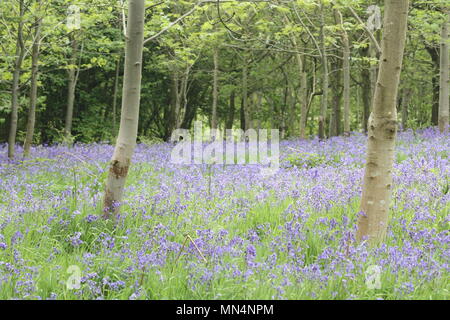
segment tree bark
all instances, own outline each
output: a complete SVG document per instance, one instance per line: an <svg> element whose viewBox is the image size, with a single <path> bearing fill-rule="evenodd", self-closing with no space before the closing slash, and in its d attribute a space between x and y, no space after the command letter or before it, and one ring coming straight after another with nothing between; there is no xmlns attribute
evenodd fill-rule
<svg viewBox="0 0 450 320"><path fill-rule="evenodd" d="M343 94L343 100L344 104L343 108L344 112L344 135L349 137L350 133L350 47L349 42L348 35L343 25L342 15L339 11L340 22L342 30L341 34L343 47L343 87L344 85Z"/></svg>
<svg viewBox="0 0 450 320"><path fill-rule="evenodd" d="M300 95L299 93L301 109L300 113L300 138L302 139L307 139L306 130L307 121L308 109L307 86L307 73L305 72L301 72L300 75Z"/></svg>
<svg viewBox="0 0 450 320"><path fill-rule="evenodd" d="M360 77L361 89L361 95L363 108L362 119L362 127L365 134L368 130L368 121L370 113L372 96L371 95L370 73L369 69L370 67L367 63L363 63L361 67ZM362 56L368 57L368 50L369 49L365 48L360 51Z"/></svg>
<svg viewBox="0 0 450 320"><path fill-rule="evenodd" d="M448 16L442 25L441 38L440 65L440 85L439 106L438 123L440 132L442 133L448 130L449 122L449 59L449 46L448 44L449 40L448 27L450 16L450 12L447 13Z"/></svg>
<svg viewBox="0 0 450 320"><path fill-rule="evenodd" d="M65 121L64 134L67 139L71 136L73 116L74 103L75 99L75 91L79 73L79 69L73 67L77 64L78 42L73 34L69 34L69 38L71 41L72 50L72 54L70 59L71 67L68 71L68 84L66 114Z"/></svg>
<svg viewBox="0 0 450 320"><path fill-rule="evenodd" d="M378 74L379 70L379 65L378 63L376 64L372 64L369 71L370 75L371 91L371 104L373 104L373 101L376 87ZM372 41L370 43L369 50L369 54L372 59L376 59L378 62L380 58L380 54L376 48L376 44ZM375 30L374 32L374 36L375 40L379 43L381 39L381 30ZM377 1L377 5L381 5L381 1Z"/></svg>
<svg viewBox="0 0 450 320"><path fill-rule="evenodd" d="M408 88L404 88L403 90L402 99L401 109L402 121L402 129L405 130L407 129L408 125L408 112L410 100L411 99L412 89Z"/></svg>
<svg viewBox="0 0 450 320"><path fill-rule="evenodd" d="M425 48L429 54L433 63L434 71L432 77L432 102L431 119L431 123L434 127L438 125L439 104L440 96L440 86L438 76L440 73L440 56L439 51L437 48L425 45Z"/></svg>
<svg viewBox="0 0 450 320"><path fill-rule="evenodd" d="M226 122L225 129L232 129L234 120L235 108L235 90L234 90L230 93L229 102L229 110L228 117Z"/></svg>
<svg viewBox="0 0 450 320"><path fill-rule="evenodd" d="M35 23L35 31L34 40L32 48L32 61L31 78L30 101L30 107L28 112L28 116L26 134L24 145L23 157L29 157L31 145L33 141L35 123L36 112L37 98L37 90L38 70L38 66L40 50L40 43L41 23L42 19L39 17L37 17ZM39 5L40 0L36 1Z"/></svg>
<svg viewBox="0 0 450 320"><path fill-rule="evenodd" d="M325 139L325 128L327 115L328 103L328 89L329 85L328 64L328 60L326 50L324 26L325 28L324 14L324 10L323 5L321 2L320 13L321 24L320 27L320 37L321 53L323 73L322 88L322 96L320 113L319 120L319 130L318 135L320 140Z"/></svg>
<svg viewBox="0 0 450 320"><path fill-rule="evenodd" d="M251 118L248 101L248 70L247 61L244 61L243 71L242 78L242 109L244 113L244 121L245 131L249 129L251 126Z"/></svg>
<svg viewBox="0 0 450 320"><path fill-rule="evenodd" d="M104 218L109 218L113 215L118 214L123 195L123 190L131 162L132 157L136 143L138 126L141 84L143 41L145 9L145 0L129 0L128 5L128 19L125 55L121 118L118 137L113 155L111 161L106 186L104 201Z"/></svg>
<svg viewBox="0 0 450 320"><path fill-rule="evenodd" d="M303 56L299 53L295 54L297 64L299 79L298 99L300 106L300 118L299 133L301 139L306 139L306 134L305 130L306 128L306 121L308 104L307 97L307 74L304 70L304 63ZM300 47L298 46L297 41L295 37L291 37L294 46L298 52L300 51Z"/></svg>
<svg viewBox="0 0 450 320"><path fill-rule="evenodd" d="M213 129L217 129L217 114L218 92L218 79L219 57L219 49L215 47L213 55L214 64L213 77L213 103L212 107L211 124L211 128Z"/></svg>
<svg viewBox="0 0 450 320"><path fill-rule="evenodd" d="M116 131L117 119L116 121L117 115L117 98L119 83L119 77L121 61L121 54L116 61L115 79L114 84L113 103L112 109L113 113L112 121L113 123L113 135L117 134L116 133Z"/></svg>
<svg viewBox="0 0 450 320"><path fill-rule="evenodd" d="M289 137L290 137L294 136L296 132L295 128L296 110L296 100L295 89L292 83L293 82L288 81L286 85L287 85L288 92L287 101L287 108L288 114L287 112L288 120L288 127L287 129ZM260 110L260 104L258 104L258 110ZM260 117L259 120L260 122Z"/></svg>
<svg viewBox="0 0 450 320"><path fill-rule="evenodd" d="M14 64L14 67L12 83L11 110L11 117L10 130L8 140L8 156L10 159L14 158L18 118L19 100L20 91L19 87L21 70L25 52L23 35L23 31L24 23L23 18L25 11L25 5L23 0L19 1L19 20L17 28L17 34L15 55L16 57Z"/></svg>
<svg viewBox="0 0 450 320"><path fill-rule="evenodd" d="M396 107L398 88L405 44L408 8L408 0L385 0L384 31L382 41L382 51L376 88L373 103L373 110L370 116L367 149L367 158L366 162L360 211L362 212L359 217L358 222L357 238L359 241L367 239L370 244L376 244L382 241L386 235L392 185L392 169L394 160L397 125L397 116Z"/></svg>
<svg viewBox="0 0 450 320"><path fill-rule="evenodd" d="M182 75L181 80L177 80L176 86L177 90L176 105L176 130L182 127L185 121L185 117L187 113L188 101L187 96L188 92L188 87L189 75L191 67L190 65L187 65Z"/></svg>
<svg viewBox="0 0 450 320"><path fill-rule="evenodd" d="M331 84L333 94L332 97L332 111L330 116L329 127L329 135L330 137L334 136L338 136L340 132L341 104L342 92L342 71L341 73L342 66L342 62L340 59L336 59L332 64L334 70L333 75L332 86Z"/></svg>

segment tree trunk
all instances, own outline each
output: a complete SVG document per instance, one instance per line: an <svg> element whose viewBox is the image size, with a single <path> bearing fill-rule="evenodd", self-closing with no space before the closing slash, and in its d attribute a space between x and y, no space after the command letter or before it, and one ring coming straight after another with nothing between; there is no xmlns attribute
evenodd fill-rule
<svg viewBox="0 0 450 320"><path fill-rule="evenodd" d="M363 107L362 120L362 127L365 134L368 130L368 121L370 113L372 97L371 93L370 72L369 70L370 66L366 63L364 63L361 68L360 78L361 84L361 95ZM366 48L360 51L362 55L367 57L368 53L368 49Z"/></svg>
<svg viewBox="0 0 450 320"><path fill-rule="evenodd" d="M173 81L172 88L173 99L174 107L173 106L174 112L174 118L175 122L174 125L174 129L178 129L181 122L180 117L181 104L181 100L179 86L179 79L177 71L175 71L172 81Z"/></svg>
<svg viewBox="0 0 450 320"><path fill-rule="evenodd" d="M138 126L140 99L141 83L143 40L145 8L145 0L129 0L128 5L128 19L125 55L121 118L118 137L113 155L111 161L106 186L104 201L104 218L110 218L112 214L117 215L119 211L120 202L122 201L123 191L130 165L136 143Z"/></svg>
<svg viewBox="0 0 450 320"><path fill-rule="evenodd" d="M30 107L28 112L28 116L26 134L26 139L25 137L23 156L28 157L30 153L31 143L32 145L33 140L35 124L36 109L37 99L37 91L38 69L39 54L40 44L41 18L37 16L35 23L35 31L34 40L32 48L32 61L31 78L30 101ZM39 5L40 0L38 2Z"/></svg>
<svg viewBox="0 0 450 320"><path fill-rule="evenodd" d="M432 98L431 124L434 126L438 126L439 103L440 97L440 86L438 76L440 73L440 57L439 52L436 48L425 45L425 47L429 54L433 62L434 70L432 77L432 89L433 93Z"/></svg>
<svg viewBox="0 0 450 320"><path fill-rule="evenodd" d="M176 118L177 120L176 125L176 129L181 128L185 122L185 118L187 113L187 107L188 101L187 96L189 76L191 66L187 64L185 71L183 72L182 77L179 84L177 83L177 88L178 90L176 104L177 102L177 107Z"/></svg>
<svg viewBox="0 0 450 320"><path fill-rule="evenodd" d="M408 88L404 88L403 90L402 101L401 109L402 119L402 129L405 130L407 129L408 125L408 113L410 98L411 100L412 89Z"/></svg>
<svg viewBox="0 0 450 320"><path fill-rule="evenodd" d="M14 158L18 118L19 100L20 91L19 87L21 68L25 53L23 34L23 25L24 27L23 17L25 12L25 8L24 1L22 0L19 3L19 10L20 14L17 32L16 48L15 53L16 59L15 59L13 75L12 84L11 111L11 119L9 136L8 141L8 156L10 159Z"/></svg>
<svg viewBox="0 0 450 320"><path fill-rule="evenodd" d="M441 39L440 66L440 93L438 123L440 132L442 133L448 130L449 122L449 61L449 47L448 43L449 41L448 26L450 15L450 13L446 13L449 15L444 22L442 26Z"/></svg>
<svg viewBox="0 0 450 320"><path fill-rule="evenodd" d="M72 123L73 119L73 113L75 97L75 92L76 84L78 79L79 69L77 71L74 67L77 63L78 42L73 34L69 34L69 39L71 40L72 48L72 55L70 59L71 66L68 72L68 82L67 101L65 122L64 133L65 137L68 138L71 136Z"/></svg>
<svg viewBox="0 0 450 320"><path fill-rule="evenodd" d="M343 92L343 97L344 107L343 105L344 113L344 135L349 137L350 133L350 48L349 41L347 33L344 28L341 13L340 16L340 20L342 28L343 58L343 83L344 87Z"/></svg>
<svg viewBox="0 0 450 320"><path fill-rule="evenodd" d="M373 104L373 100L375 92L377 81L378 74L379 70L379 64L377 63L375 64L371 64L370 68L370 72L371 94L371 104ZM369 48L369 54L371 58L376 60L379 61L380 57L380 53L377 51L375 47L376 45L371 40ZM374 36L378 43L380 42L381 38L381 30L375 30L374 32ZM378 0L377 4L381 6L381 4Z"/></svg>
<svg viewBox="0 0 450 320"><path fill-rule="evenodd" d="M374 59L378 60L379 58L376 51L373 47L374 46L370 45L369 50L369 55L371 59L369 71L370 80L370 84L371 92L370 90L371 103L373 106L373 98L375 93L377 81L378 67L377 65L372 62Z"/></svg>
<svg viewBox="0 0 450 320"><path fill-rule="evenodd" d="M214 51L213 58L214 62L213 79L213 102L212 109L211 124L211 128L213 129L217 129L217 114L218 92L218 79L219 57L219 52L218 48L215 48Z"/></svg>
<svg viewBox="0 0 450 320"><path fill-rule="evenodd" d="M116 64L115 77L114 85L113 102L112 110L113 112L112 122L113 122L113 134L115 137L116 133L116 129L117 119L116 121L117 113L117 98L119 83L119 77L121 61L121 55L120 55L117 60Z"/></svg>
<svg viewBox="0 0 450 320"><path fill-rule="evenodd" d="M230 94L229 106L229 110L228 117L226 122L225 129L232 129L234 120L235 108L235 91L233 90Z"/></svg>
<svg viewBox="0 0 450 320"><path fill-rule="evenodd" d="M340 132L341 107L340 107L342 95L342 74L341 70L342 66L342 61L339 59L335 59L335 61L332 65L334 70L333 75L332 85L331 85L333 93L332 102L332 111L330 116L329 127L329 136L338 136Z"/></svg>
<svg viewBox="0 0 450 320"><path fill-rule="evenodd" d="M243 100L242 107L244 114L244 119L245 131L249 129L251 126L251 118L248 101L248 72L247 61L244 61L243 71L242 78L242 98Z"/></svg>
<svg viewBox="0 0 450 320"><path fill-rule="evenodd" d="M376 244L382 241L386 235L392 185L392 169L394 160L397 125L397 114L396 109L397 95L404 50L406 34L408 7L408 0L385 0L384 31L382 41L382 51L376 88L373 103L373 110L370 116L367 149L367 158L366 162L360 211L362 212L358 221L357 239L361 241L367 239L370 244Z"/></svg>
<svg viewBox="0 0 450 320"><path fill-rule="evenodd" d="M229 136L227 130L233 128L233 124L235 115L235 90L234 90L230 93L229 102L229 109L224 128L224 134L223 136L227 139L231 139L231 136Z"/></svg>
<svg viewBox="0 0 450 320"><path fill-rule="evenodd" d="M320 33L321 53L323 73L322 90L323 91L322 96L321 106L319 120L319 130L318 135L320 140L325 139L325 128L326 120L328 105L328 91L329 83L328 66L328 62L325 43L325 36L324 29L325 25L324 16L324 10L323 5L321 2L320 14L321 24L320 29Z"/></svg>
<svg viewBox="0 0 450 320"><path fill-rule="evenodd" d="M287 82L288 90L288 98L287 102L288 118L288 127L287 129L289 137L290 137L294 136L296 132L295 128L296 112L296 100L295 89L292 84L293 83L289 81ZM258 111L261 108L260 103L258 105ZM261 97L260 95L259 98Z"/></svg>
<svg viewBox="0 0 450 320"><path fill-rule="evenodd" d="M241 99L240 112L240 128L243 130L245 130L246 125L245 124L245 116L244 103L244 99L242 95Z"/></svg>
<svg viewBox="0 0 450 320"><path fill-rule="evenodd" d="M300 118L299 133L301 139L306 139L306 134L305 130L306 128L306 120L308 103L307 100L307 74L304 70L304 62L303 57L300 53L296 53L296 58L298 70L299 80L298 100L300 105ZM298 52L300 52L300 48L297 43L296 37L291 37L294 46Z"/></svg>
<svg viewBox="0 0 450 320"><path fill-rule="evenodd" d="M302 139L306 139L306 133L307 117L308 109L307 88L307 73L303 71L300 75L300 95L299 93L301 109L300 114L301 112L300 119L300 138Z"/></svg>

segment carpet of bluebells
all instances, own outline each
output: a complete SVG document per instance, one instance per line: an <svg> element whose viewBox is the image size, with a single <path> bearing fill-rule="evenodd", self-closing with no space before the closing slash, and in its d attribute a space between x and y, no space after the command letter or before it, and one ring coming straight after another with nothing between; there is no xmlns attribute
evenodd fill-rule
<svg viewBox="0 0 450 320"><path fill-rule="evenodd" d="M177 165L169 162L173 144L137 145L120 215L113 221L102 220L102 195L113 146L106 144L77 144L73 146L40 146L33 148L31 159L10 161L6 157L6 145L0 145L0 299L450 299L450 232L450 135L440 135L433 128L421 131L399 133L394 169L394 184L389 229L385 244L372 248L354 241L365 155L365 135L355 134L349 138L337 137L324 142L292 140L280 142L281 169L273 176L261 176L259 165Z"/></svg>

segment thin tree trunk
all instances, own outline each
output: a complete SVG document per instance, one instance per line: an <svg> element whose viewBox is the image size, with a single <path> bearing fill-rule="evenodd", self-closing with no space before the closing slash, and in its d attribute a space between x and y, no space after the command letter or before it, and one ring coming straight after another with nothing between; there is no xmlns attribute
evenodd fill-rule
<svg viewBox="0 0 450 320"><path fill-rule="evenodd" d="M284 99L282 108L280 108L280 112L281 126L280 135L281 139L285 139L286 135L287 136L286 111L287 109L288 111L288 103L289 89L288 85L286 85L284 89ZM287 83L287 78L286 81Z"/></svg>
<svg viewBox="0 0 450 320"><path fill-rule="evenodd" d="M261 128L261 117L262 99L262 95L261 91L256 91L254 94L254 104L255 108L253 109L255 114L256 121L254 121L252 119L253 126L255 126L255 122L256 122L256 128L259 135L259 131Z"/></svg>
<svg viewBox="0 0 450 320"><path fill-rule="evenodd" d="M189 75L191 66L187 65L182 77L181 81L180 86L179 98L178 101L180 105L180 109L179 111L177 129L182 127L185 122L185 118L187 114L188 100L187 96L188 90Z"/></svg>
<svg viewBox="0 0 450 320"><path fill-rule="evenodd" d="M363 109L362 117L362 121L364 133L368 133L368 122L370 114L371 106L371 94L370 83L369 78L366 78L369 74L368 70L363 69L361 72L361 76L362 86L361 90Z"/></svg>
<svg viewBox="0 0 450 320"><path fill-rule="evenodd" d="M401 109L402 121L402 129L405 130L407 129L408 125L408 113L410 98L411 100L412 89L408 88L404 88L403 90L402 101Z"/></svg>
<svg viewBox="0 0 450 320"><path fill-rule="evenodd" d="M439 50L436 48L428 46L425 43L425 48L428 52L431 58L434 67L434 71L432 77L432 102L431 119L431 123L434 127L438 125L439 104L440 96L440 86L439 82L440 82L439 78L440 70L440 57Z"/></svg>
<svg viewBox="0 0 450 320"><path fill-rule="evenodd" d="M380 243L386 235L392 185L392 169L394 160L397 125L397 114L396 109L397 95L406 37L408 6L408 0L385 0L384 32L382 42L382 53L373 104L373 110L370 116L367 149L367 158L366 162L360 211L362 212L358 220L357 240L367 240L372 244Z"/></svg>
<svg viewBox="0 0 450 320"><path fill-rule="evenodd" d="M373 99L376 87L378 70L378 66L372 62L374 58L375 59L378 60L377 52L376 51L371 44L369 48L369 54L371 59L371 63L369 71L370 79L370 84L371 92L370 90L371 103L373 106Z"/></svg>
<svg viewBox="0 0 450 320"><path fill-rule="evenodd" d="M244 99L242 95L241 99L240 110L240 126L242 130L245 130L246 127L245 122L245 116L244 103Z"/></svg>
<svg viewBox="0 0 450 320"><path fill-rule="evenodd" d="M301 108L300 115L300 138L302 139L306 139L306 133L307 117L308 109L307 88L307 73L303 71L300 75L300 95L299 93L300 99Z"/></svg>
<svg viewBox="0 0 450 320"><path fill-rule="evenodd" d="M227 139L231 139L231 136L229 136L227 130L233 128L233 124L235 115L235 108L236 110L235 101L235 90L234 90L230 93L229 102L229 109L224 128L224 134L223 136Z"/></svg>
<svg viewBox="0 0 450 320"><path fill-rule="evenodd" d="M174 111L175 127L173 128L178 129L179 127L181 122L180 118L181 104L181 99L179 85L179 77L177 71L175 71L172 81L173 81L173 86L172 84L173 92Z"/></svg>
<svg viewBox="0 0 450 320"><path fill-rule="evenodd" d="M287 102L288 112L288 133L289 137L293 137L296 132L295 128L296 112L296 102L295 89L290 81L289 80L287 84L288 88L288 98ZM260 110L260 104L258 104L258 110Z"/></svg>
<svg viewBox="0 0 450 320"><path fill-rule="evenodd" d="M18 118L19 100L20 91L19 87L21 68L25 53L24 43L23 36L23 28L24 24L23 19L25 8L24 1L22 0L19 3L19 10L20 14L17 32L16 48L15 53L16 59L15 59L13 75L12 83L11 112L11 117L10 130L8 140L8 156L10 159L14 158Z"/></svg>
<svg viewBox="0 0 450 320"><path fill-rule="evenodd" d="M376 87L379 69L379 63L371 64L370 71L371 95L371 104L373 104L373 101ZM378 62L380 58L380 54L376 48L376 44L372 41L370 43L369 50L369 54L371 58L376 60ZM375 30L374 33L374 37L378 43L380 43L381 37L381 30ZM378 5L381 5L380 1L376 1Z"/></svg>
<svg viewBox="0 0 450 320"><path fill-rule="evenodd" d="M449 40L448 27L450 16L450 12L447 12L448 16L442 25L441 40L440 65L440 93L438 123L440 132L442 133L448 130L449 122L449 60L449 46L448 44Z"/></svg>
<svg viewBox="0 0 450 320"><path fill-rule="evenodd" d="M295 55L297 64L299 80L299 87L297 96L300 107L299 135L301 139L306 139L306 134L305 130L306 128L306 121L308 104L307 93L307 74L304 69L305 69L304 64L304 57L299 53L301 49L299 45L295 36L291 36L291 40L297 52ZM285 15L285 20L288 25L289 19ZM294 104L295 107L295 101Z"/></svg>
<svg viewBox="0 0 450 320"><path fill-rule="evenodd" d="M338 10L339 20L342 29L341 34L342 41L343 47L343 84L344 86L343 93L344 107L343 105L344 113L344 135L349 137L350 133L350 47L349 42L348 35L343 25L343 20L342 15Z"/></svg>
<svg viewBox="0 0 450 320"><path fill-rule="evenodd" d="M341 107L340 107L342 95L342 74L341 70L342 66L342 61L339 59L334 59L337 60L333 63L333 67L334 71L333 74L332 89L333 93L332 102L332 111L330 116L329 127L329 136L338 136L340 132L340 121Z"/></svg>
<svg viewBox="0 0 450 320"><path fill-rule="evenodd" d="M164 120L165 128L164 127L165 134L165 138L164 136L165 141L169 141L173 130L177 125L178 122L177 117L178 82L177 77L175 71L170 80L170 90L168 102L164 115Z"/></svg>
<svg viewBox="0 0 450 320"><path fill-rule="evenodd" d="M28 112L28 116L26 134L24 145L23 157L29 157L31 145L33 141L35 123L36 112L37 98L37 94L38 66L40 50L40 41L41 23L42 19L39 17L37 17L35 23L35 31L34 40L32 48L32 61L31 78L30 101L30 107ZM36 1L39 5L40 0Z"/></svg>
<svg viewBox="0 0 450 320"><path fill-rule="evenodd" d="M304 119L304 124L303 122L302 126L304 129L304 131L300 133L303 134L305 139L307 138L306 133L306 128L308 117L308 115L312 105L314 97L319 94L316 91L316 73L315 60L313 63L313 69L312 67L313 73L311 79L311 91L308 99L307 100L306 106L304 111L304 115L302 115L302 119ZM309 135L312 135L312 126L309 126Z"/></svg>
<svg viewBox="0 0 450 320"><path fill-rule="evenodd" d="M343 108L344 112L344 135L349 137L350 133L350 111L351 113L350 106L350 50L348 41L348 37L344 42L343 65L343 74L344 78L343 82L344 86L343 96L344 104Z"/></svg>
<svg viewBox="0 0 450 320"><path fill-rule="evenodd" d="M244 64L243 68L242 81L242 100L243 98L242 108L244 112L244 119L245 131L249 129L251 126L250 112L248 102L248 72L247 61L245 61Z"/></svg>
<svg viewBox="0 0 450 320"><path fill-rule="evenodd" d="M360 77L361 89L361 97L362 101L363 109L361 120L364 133L367 133L368 129L368 121L370 113L372 96L371 95L370 70L369 72L370 67L368 63L364 63L361 67ZM364 48L359 52L363 56L368 57L368 48Z"/></svg>
<svg viewBox="0 0 450 320"><path fill-rule="evenodd" d="M218 92L218 79L219 57L219 49L215 47L213 55L214 64L213 77L213 102L212 109L211 124L211 128L216 130L217 126L217 114Z"/></svg>
<svg viewBox="0 0 450 320"><path fill-rule="evenodd" d="M318 135L321 140L325 139L325 128L327 115L328 103L328 89L329 85L328 64L328 60L326 51L324 27L325 27L324 14L324 10L323 5L321 2L320 13L320 17L321 21L320 32L321 54L323 72L322 91L323 91L322 96L321 106L319 120L319 130Z"/></svg>
<svg viewBox="0 0 450 320"><path fill-rule="evenodd" d="M67 101L65 122L64 133L65 137L68 138L71 136L73 116L74 103L75 99L75 91L78 78L79 70L75 70L77 69L73 67L77 64L78 43L73 34L70 34L69 39L71 40L72 48L72 55L70 59L71 67L68 71L68 82Z"/></svg>
<svg viewBox="0 0 450 320"><path fill-rule="evenodd" d="M232 129L234 120L235 108L235 90L234 90L230 93L229 104L229 110L228 117L226 122L225 129Z"/></svg>
<svg viewBox="0 0 450 320"><path fill-rule="evenodd" d="M141 85L143 40L145 9L145 0L128 0L128 19L125 55L121 118L118 136L113 156L111 160L109 172L107 180L104 201L104 218L110 218L113 214L118 215L120 203L122 200L124 187L136 143L138 127Z"/></svg>

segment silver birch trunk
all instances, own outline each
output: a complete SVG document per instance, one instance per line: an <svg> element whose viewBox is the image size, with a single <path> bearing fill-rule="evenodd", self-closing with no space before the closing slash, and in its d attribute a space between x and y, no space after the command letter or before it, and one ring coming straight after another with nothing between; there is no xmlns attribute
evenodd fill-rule
<svg viewBox="0 0 450 320"><path fill-rule="evenodd" d="M408 6L408 0L385 0L384 30L382 40L382 51L377 82L373 104L373 110L369 118L368 133L367 154L360 211L362 212L359 217L357 235L358 241L367 240L372 245L383 241L387 231L392 183L392 172L395 150L395 142L397 130L397 120L396 103L406 37Z"/></svg>
<svg viewBox="0 0 450 320"><path fill-rule="evenodd" d="M117 215L119 211L119 207L122 200L124 187L131 162L132 157L136 143L138 126L140 99L142 63L143 41L145 6L145 0L129 0L128 5L128 18L125 57L122 102L122 108L119 132L113 155L111 161L106 186L104 201L104 218L110 218L113 214Z"/></svg>
<svg viewBox="0 0 450 320"><path fill-rule="evenodd" d="M113 101L113 108L112 106L113 111L113 115L112 119L113 123L113 135L116 135L116 129L117 119L116 121L117 113L117 96L119 84L119 76L121 60L121 56L120 54L116 63L115 78L114 86Z"/></svg>

